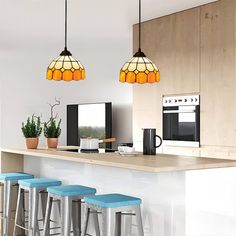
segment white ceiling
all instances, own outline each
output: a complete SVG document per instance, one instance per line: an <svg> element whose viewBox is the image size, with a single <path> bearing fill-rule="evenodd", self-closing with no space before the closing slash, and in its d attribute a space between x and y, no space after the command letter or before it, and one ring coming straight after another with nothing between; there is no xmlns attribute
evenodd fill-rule
<svg viewBox="0 0 236 236"><path fill-rule="evenodd" d="M62 43L63 41L64 0L0 0L1 4L0 13L0 25L1 43L0 48L13 47L16 45L16 40L23 43L27 41L38 40L48 44L55 44L55 38L57 42ZM69 39L75 41L89 41L93 38L97 38L98 40L109 39L116 41L121 37L125 37L130 38L130 33L132 25L138 21L138 0L69 0ZM143 21L165 15L211 2L214 0L143 0Z"/></svg>

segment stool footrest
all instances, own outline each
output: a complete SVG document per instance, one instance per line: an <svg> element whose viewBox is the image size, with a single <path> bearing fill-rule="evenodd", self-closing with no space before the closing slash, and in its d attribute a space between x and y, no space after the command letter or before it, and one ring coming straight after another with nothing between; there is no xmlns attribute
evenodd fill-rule
<svg viewBox="0 0 236 236"><path fill-rule="evenodd" d="M57 235L61 235L61 233L52 233L54 234L49 234L50 236ZM70 233L73 233L73 231L70 231ZM90 236L92 236L91 234ZM60 227L59 226L59 228L60 228Z"/></svg>
<svg viewBox="0 0 236 236"><path fill-rule="evenodd" d="M18 224L15 224L15 226L22 229L26 231L28 231L30 230Z"/></svg>
<svg viewBox="0 0 236 236"><path fill-rule="evenodd" d="M101 214L103 212L93 211L90 210L89 213L94 214Z"/></svg>
<svg viewBox="0 0 236 236"><path fill-rule="evenodd" d="M123 212L125 213L119 212L115 214L119 215L130 216L135 216L137 214L133 213L127 213Z"/></svg>

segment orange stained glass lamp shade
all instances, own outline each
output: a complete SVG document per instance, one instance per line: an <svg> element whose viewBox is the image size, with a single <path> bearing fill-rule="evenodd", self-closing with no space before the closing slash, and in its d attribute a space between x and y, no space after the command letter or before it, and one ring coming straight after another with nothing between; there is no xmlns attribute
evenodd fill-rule
<svg viewBox="0 0 236 236"><path fill-rule="evenodd" d="M60 55L59 57L52 61L48 68L47 69L47 78L48 80L52 80L61 81L61 80L66 81L70 81L74 80L76 81L85 79L85 70L81 63L73 58L70 52L68 51L63 51Z"/></svg>
<svg viewBox="0 0 236 236"><path fill-rule="evenodd" d="M146 83L152 83L159 82L160 80L160 72L159 70L153 62L145 56L145 54L140 51L135 54L133 58L126 63L124 65L120 71L120 82L135 83L143 84Z"/></svg>

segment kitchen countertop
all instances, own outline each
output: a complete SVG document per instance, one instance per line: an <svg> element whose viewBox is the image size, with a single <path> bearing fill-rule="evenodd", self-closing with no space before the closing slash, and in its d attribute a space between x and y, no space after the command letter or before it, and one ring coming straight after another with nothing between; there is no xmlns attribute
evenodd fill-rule
<svg viewBox="0 0 236 236"><path fill-rule="evenodd" d="M19 149L6 149L2 148L0 152L7 154L17 154L25 156L31 156L43 158L49 158L53 159L83 163L106 166L141 171L157 173L162 172L184 171L191 170L209 169L214 168L236 167L236 161L233 160L196 157L177 155L158 154L155 156L145 156L140 153L136 156L122 156L116 153L97 153L89 154L73 152L66 152L62 150L67 149L74 149L74 147L64 147L57 149L46 149L44 148L35 150Z"/></svg>

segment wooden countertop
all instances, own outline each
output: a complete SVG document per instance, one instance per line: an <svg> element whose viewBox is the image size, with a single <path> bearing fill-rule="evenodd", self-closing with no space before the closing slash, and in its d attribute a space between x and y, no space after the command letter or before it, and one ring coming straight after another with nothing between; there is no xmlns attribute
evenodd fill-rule
<svg viewBox="0 0 236 236"><path fill-rule="evenodd" d="M232 167L236 167L236 161L223 159L206 158L174 155L159 154L155 156L145 156L141 154L134 156L130 157L126 156L121 156L116 153L101 153L91 154L68 152L62 151L65 147L57 150L53 149L39 149L35 150L19 149L1 149L2 154L16 154L46 158L83 163L99 165L107 166L111 167L122 168L140 171L151 172L155 173L162 172L185 171L190 170L194 170L216 168Z"/></svg>

